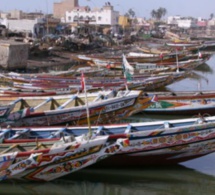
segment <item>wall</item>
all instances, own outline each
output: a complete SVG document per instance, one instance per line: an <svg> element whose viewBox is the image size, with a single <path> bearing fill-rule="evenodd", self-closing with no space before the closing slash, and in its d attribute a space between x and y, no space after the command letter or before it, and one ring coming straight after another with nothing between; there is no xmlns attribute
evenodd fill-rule
<svg viewBox="0 0 215 195"><path fill-rule="evenodd" d="M33 33L34 31L34 27L36 23L37 25L37 20L24 20L26 19L20 20L12 20L6 19L8 20L5 20L3 24L10 30L12 31L25 32L31 32Z"/></svg>
<svg viewBox="0 0 215 195"><path fill-rule="evenodd" d="M0 46L0 65L9 70L22 69L26 68L27 64L28 57L29 51L29 45L24 43L13 42L9 41L1 41Z"/></svg>

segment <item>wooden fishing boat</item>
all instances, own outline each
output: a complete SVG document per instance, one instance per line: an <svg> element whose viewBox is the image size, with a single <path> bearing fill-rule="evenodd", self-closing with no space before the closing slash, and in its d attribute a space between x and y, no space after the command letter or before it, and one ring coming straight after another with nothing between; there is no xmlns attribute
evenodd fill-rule
<svg viewBox="0 0 215 195"><path fill-rule="evenodd" d="M159 98L157 102L150 105L147 109L143 111L144 113L153 114L168 115L166 114L173 115L192 115L205 114L214 115L215 113L215 92L213 91L202 91L184 92L181 91L177 92L171 92L145 93L145 95L155 95Z"/></svg>
<svg viewBox="0 0 215 195"><path fill-rule="evenodd" d="M145 54L143 57L142 53L138 53L134 54L134 52L132 53L128 53L126 56L127 59L129 63L147 63L166 62L172 62L176 61L176 55L175 53L167 54L163 55L162 59L159 54L147 56ZM110 56L112 55L107 56L97 55L77 55L75 58L75 59L86 63L87 62L95 63L95 60L103 60L111 62L121 62L121 58L119 55L115 56ZM180 53L181 54L177 53L179 61L180 60L187 59L186 56L188 54Z"/></svg>
<svg viewBox="0 0 215 195"><path fill-rule="evenodd" d="M48 96L59 95L70 94L74 94L78 92L78 90L65 91L61 90L37 90L31 89L27 90L23 89L19 89L10 87L6 88L0 88L0 96L9 97L14 96L12 97L31 96Z"/></svg>
<svg viewBox="0 0 215 195"><path fill-rule="evenodd" d="M164 47L156 47L158 48L152 47L147 47L141 46L143 47L138 47L138 50L142 51L143 53L154 54L160 55L163 54L167 54L171 53L171 52L170 48Z"/></svg>
<svg viewBox="0 0 215 195"><path fill-rule="evenodd" d="M157 63L176 62L176 58L180 61L192 59L197 59L199 54L198 52L186 51L174 50L176 51L166 54L165 53L161 55L155 54L150 54L150 56L145 56L147 55L142 52L128 52L126 55L126 57L129 63L133 64L134 63ZM121 56L123 55L107 55L107 53L104 57L101 53L100 55L78 55L76 56L76 60L79 60L86 63L90 63L91 64L95 62L95 60L99 60L104 63L106 62L111 64L115 63L117 64L121 63ZM203 59L207 58L211 56L211 53L203 52L202 53L202 57Z"/></svg>
<svg viewBox="0 0 215 195"><path fill-rule="evenodd" d="M12 126L28 126L49 125L47 126L62 124L71 124L76 125L87 124L87 118L86 107L89 106L90 120L92 124L100 124L105 122L108 123L112 123L132 115L139 112L150 105L152 97L143 98L140 96L142 92L140 91L118 91L110 90L108 91L102 91L98 92L69 95L45 96L23 97L0 97L0 100L3 105L9 103L15 105L13 111L15 114L9 116L6 121L2 122L1 126L11 125ZM26 114L20 113L19 116L17 112L24 110Z"/></svg>
<svg viewBox="0 0 215 195"><path fill-rule="evenodd" d="M15 77L6 76L8 80L11 80L13 87L12 87L23 91L30 90L52 92L55 90L55 93L60 94L67 93L73 93L81 90L81 77L64 79L66 78L43 78L37 77L33 78L27 78L21 75L19 76L16 75ZM140 74L136 74L132 75L130 81L129 79L128 87L130 90L141 89L145 89L146 86L153 85L155 90L157 82L163 85L171 84L171 83L177 80L179 73L184 79L187 74L182 72L178 73L177 78L175 74L171 72L163 72L165 73L147 74L142 73ZM96 79L93 77L86 77L86 87L87 91L97 91L103 89L109 90L112 89L119 90L123 90L126 88L125 83L126 81L124 77L122 74L117 76L115 75L104 77L96 77ZM171 81L172 82L162 82L165 81ZM14 82L19 81L20 82ZM1 90L0 93L1 95ZM5 97L5 93L4 94Z"/></svg>
<svg viewBox="0 0 215 195"><path fill-rule="evenodd" d="M123 148L114 155L95 165L104 167L107 166L139 166L157 164L157 165L166 164L174 164L182 162L202 156L211 153L215 151L215 117L203 117L202 116L195 118L191 118L172 120L146 122L105 125L96 126L92 124L91 129L93 135L110 135L116 138L123 138L128 137L129 141L129 145L125 148ZM55 127L26 127L30 131L24 132L24 127L4 128L0 130L2 140L21 135L19 138L27 138L35 140L41 138L49 138L49 139L72 135L77 136L87 132L89 128L88 126L61 126Z"/></svg>
<svg viewBox="0 0 215 195"><path fill-rule="evenodd" d="M0 123L6 120L9 115L14 108L14 104L3 104L1 105L0 106Z"/></svg>
<svg viewBox="0 0 215 195"><path fill-rule="evenodd" d="M192 47L190 48L195 47L200 47L201 49L202 45L202 42L198 41L194 41L182 40L176 40L174 41L167 42L165 43L167 46L174 47L179 47L177 48L183 47L187 48Z"/></svg>
<svg viewBox="0 0 215 195"><path fill-rule="evenodd" d="M6 143L0 145L0 180L11 179L21 179L39 181L49 181L69 174L75 171L77 171L93 164L100 160L104 159L114 154L120 150L124 146L128 145L128 140L126 139L109 140L109 136L95 136L93 137L89 135L84 135L73 138L69 137L65 137L58 141L52 139L41 142L37 141L24 143L17 140L11 140Z"/></svg>

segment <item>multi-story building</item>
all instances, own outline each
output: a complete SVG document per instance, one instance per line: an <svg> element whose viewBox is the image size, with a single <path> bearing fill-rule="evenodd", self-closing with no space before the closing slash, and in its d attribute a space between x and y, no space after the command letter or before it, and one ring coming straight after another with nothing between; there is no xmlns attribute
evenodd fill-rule
<svg viewBox="0 0 215 195"><path fill-rule="evenodd" d="M100 9L91 10L90 7L87 6L83 7L77 7L72 10L74 11L67 11L66 14L66 23L86 24L100 25L104 25L111 26L118 25L119 16L119 12L114 10L113 6L111 4L107 4L107 3Z"/></svg>
<svg viewBox="0 0 215 195"><path fill-rule="evenodd" d="M53 8L53 15L55 18L59 18L60 19L65 20L65 17L66 11L70 11L69 12L73 10L74 8L79 6L79 4L78 0L61 0L63 1L54 3Z"/></svg>

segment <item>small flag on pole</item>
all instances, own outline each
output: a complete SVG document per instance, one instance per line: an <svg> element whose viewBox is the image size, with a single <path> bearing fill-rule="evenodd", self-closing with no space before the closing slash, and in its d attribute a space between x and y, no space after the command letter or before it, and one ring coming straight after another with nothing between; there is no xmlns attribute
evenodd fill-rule
<svg viewBox="0 0 215 195"><path fill-rule="evenodd" d="M154 95L151 100L151 102L156 103L154 102L158 102L158 96L156 95Z"/></svg>
<svg viewBox="0 0 215 195"><path fill-rule="evenodd" d="M107 69L110 69L111 67L110 63L109 65L108 63L106 66Z"/></svg>
<svg viewBox="0 0 215 195"><path fill-rule="evenodd" d="M125 77L127 81L131 81L132 80L132 76L134 73L134 69L129 63L126 58L124 54L122 56L122 66L124 74L124 79Z"/></svg>

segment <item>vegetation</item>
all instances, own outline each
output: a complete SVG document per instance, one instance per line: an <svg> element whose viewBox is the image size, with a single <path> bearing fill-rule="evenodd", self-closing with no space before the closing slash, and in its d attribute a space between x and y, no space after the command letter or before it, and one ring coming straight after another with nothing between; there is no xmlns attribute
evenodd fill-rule
<svg viewBox="0 0 215 195"><path fill-rule="evenodd" d="M210 15L210 19L213 19L214 18L214 14L212 12Z"/></svg>
<svg viewBox="0 0 215 195"><path fill-rule="evenodd" d="M136 17L136 13L135 12L131 7L125 15L126 16L130 18L135 18Z"/></svg>
<svg viewBox="0 0 215 195"><path fill-rule="evenodd" d="M154 18L158 20L159 20L164 16L167 14L167 10L164 8L160 7L160 8L156 10L152 10L151 13L152 18Z"/></svg>

